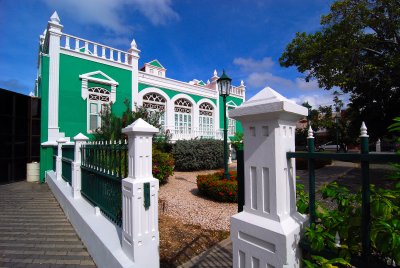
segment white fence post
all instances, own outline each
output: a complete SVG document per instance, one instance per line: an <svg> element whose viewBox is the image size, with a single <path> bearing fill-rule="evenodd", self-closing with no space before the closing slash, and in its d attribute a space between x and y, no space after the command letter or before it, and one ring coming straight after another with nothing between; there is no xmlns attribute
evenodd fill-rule
<svg viewBox="0 0 400 268"><path fill-rule="evenodd" d="M62 180L62 144L66 143L67 141L67 140L63 138L59 138L57 141L57 149L56 166L56 174L57 180Z"/></svg>
<svg viewBox="0 0 400 268"><path fill-rule="evenodd" d="M307 115L307 109L288 100L267 86L252 98L237 108L229 111L229 117L241 121L244 132L245 190L245 200L244 211L231 217L231 238L233 245L233 267L256 267L293 268L301 266L300 259L301 255L298 246L300 239L300 231L306 220L305 216L297 212L296 205L296 195L295 166L294 159L287 159L286 152L295 151L295 135L296 121Z"/></svg>
<svg viewBox="0 0 400 268"><path fill-rule="evenodd" d="M123 129L122 132L128 135L128 177L122 180L122 193L123 199L122 246L123 250L134 262L136 267L159 267L159 241L158 218L158 199L159 181L152 176L152 135L160 131L140 118L132 124Z"/></svg>
<svg viewBox="0 0 400 268"><path fill-rule="evenodd" d="M74 149L74 160L71 167L72 169L72 192L73 198L80 198L81 196L81 153L80 151L82 144L86 143L89 139L88 137L87 137L81 133L80 133L74 137L75 144Z"/></svg>

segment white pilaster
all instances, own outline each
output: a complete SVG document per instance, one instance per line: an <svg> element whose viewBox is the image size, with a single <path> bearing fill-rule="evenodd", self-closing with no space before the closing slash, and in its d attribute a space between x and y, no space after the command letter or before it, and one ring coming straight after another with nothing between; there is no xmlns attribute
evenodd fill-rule
<svg viewBox="0 0 400 268"><path fill-rule="evenodd" d="M132 124L122 130L122 132L128 135L128 178L123 179L122 184L123 205L122 244L123 251L134 261L136 267L159 267L159 241L158 218L158 199L159 181L152 176L152 135L160 131L140 118ZM145 207L144 204L146 197L145 184L149 184L150 191L148 196L150 200L149 207Z"/></svg>
<svg viewBox="0 0 400 268"><path fill-rule="evenodd" d="M89 139L89 138L85 136L81 133L80 133L74 137L75 144L74 149L74 160L72 163L72 194L74 198L80 198L81 196L81 151L80 151L82 144L86 143Z"/></svg>
<svg viewBox="0 0 400 268"><path fill-rule="evenodd" d="M62 144L66 143L67 141L67 140L63 138L59 138L57 141L57 149L56 166L56 174L57 180L62 180L62 161L61 163L62 155Z"/></svg>
<svg viewBox="0 0 400 268"><path fill-rule="evenodd" d="M132 76L132 101L131 106L132 104L132 111L135 107L135 103L139 102L138 101L138 74L139 70L138 65L138 61L140 57L139 55L140 51L137 47L136 41L133 39L131 43L131 47L128 51L130 54L130 60Z"/></svg>
<svg viewBox="0 0 400 268"><path fill-rule="evenodd" d="M295 129L297 120L307 115L307 109L291 102L270 88L265 88L255 96L237 108L229 111L229 117L241 121L244 132L245 187L245 200L244 211L235 215L231 219L231 237L233 245L233 267L272 267L276 268L291 267L300 267L300 252L298 248L301 228L306 220L305 216L298 213L296 209L295 161L286 159L286 152L295 151Z"/></svg>
<svg viewBox="0 0 400 268"><path fill-rule="evenodd" d="M59 101L59 63L60 45L61 31L63 27L60 22L57 12L54 12L49 21L47 31L49 35L49 84L48 117L48 140L51 141L57 140L60 136L58 123Z"/></svg>

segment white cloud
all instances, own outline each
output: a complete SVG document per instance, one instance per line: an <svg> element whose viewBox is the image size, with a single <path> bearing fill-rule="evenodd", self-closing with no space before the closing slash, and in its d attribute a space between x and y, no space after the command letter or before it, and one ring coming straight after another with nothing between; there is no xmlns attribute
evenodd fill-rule
<svg viewBox="0 0 400 268"><path fill-rule="evenodd" d="M247 86L254 88L261 88L266 86L270 86L270 87L279 89L286 88L291 88L295 85L294 84L293 82L287 79L277 76L276 76L269 72L252 72L254 73L250 73L246 79L246 82Z"/></svg>
<svg viewBox="0 0 400 268"><path fill-rule="evenodd" d="M171 8L171 0L90 0L71 0L65 1L43 0L48 6L62 13L71 15L75 19L83 23L90 24L99 25L106 29L119 33L127 33L130 29L131 25L126 25L120 15L123 9L131 9L136 10L141 13L155 25L165 24L168 20L179 19L179 15ZM61 17L61 24L62 22L62 15Z"/></svg>
<svg viewBox="0 0 400 268"><path fill-rule="evenodd" d="M240 66L243 70L244 71L265 71L266 69L270 69L274 64L274 63L271 57L264 57L264 58L260 60L256 60L252 58L246 58L238 57L240 58L235 58L233 61L234 64Z"/></svg>
<svg viewBox="0 0 400 268"><path fill-rule="evenodd" d="M296 103L301 105L302 103L307 102L315 109L319 107L320 105L324 106L333 104L332 103L332 97L331 93L326 92L318 92L320 93L307 94L309 95L302 94L295 98L291 98L291 100L295 101Z"/></svg>
<svg viewBox="0 0 400 268"><path fill-rule="evenodd" d="M295 81L296 87L300 89L301 90L315 90L320 89L316 80L312 80L308 82L301 78L296 78Z"/></svg>

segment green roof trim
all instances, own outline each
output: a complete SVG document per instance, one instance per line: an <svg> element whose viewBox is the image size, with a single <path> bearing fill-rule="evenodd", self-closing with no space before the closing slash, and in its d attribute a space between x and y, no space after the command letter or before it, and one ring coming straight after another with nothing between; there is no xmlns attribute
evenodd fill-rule
<svg viewBox="0 0 400 268"><path fill-rule="evenodd" d="M199 81L198 84L198 85L205 86L206 85L203 81Z"/></svg>
<svg viewBox="0 0 400 268"><path fill-rule="evenodd" d="M147 64L160 68L165 69L158 60L154 60L150 62Z"/></svg>

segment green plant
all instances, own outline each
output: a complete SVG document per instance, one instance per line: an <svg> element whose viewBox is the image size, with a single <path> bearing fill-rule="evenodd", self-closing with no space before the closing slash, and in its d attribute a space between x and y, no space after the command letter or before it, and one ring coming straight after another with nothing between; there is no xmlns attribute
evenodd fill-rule
<svg viewBox="0 0 400 268"><path fill-rule="evenodd" d="M168 180L169 176L173 175L174 167L174 160L171 154L165 153L153 148L152 163L152 172L153 176L159 180L160 184L165 184Z"/></svg>
<svg viewBox="0 0 400 268"><path fill-rule="evenodd" d="M229 171L231 179L229 180L224 179L223 175L224 171L219 171L213 174L203 175L197 175L197 186L200 194L209 197L215 201L226 202L237 202L237 193L238 189L237 174L235 171Z"/></svg>
<svg viewBox="0 0 400 268"><path fill-rule="evenodd" d="M221 168L223 165L223 141L219 140L205 139L198 140L180 140L176 142L173 148L172 153L175 160L175 166L176 170L186 171L201 170L205 170Z"/></svg>
<svg viewBox="0 0 400 268"><path fill-rule="evenodd" d="M305 267L310 268L338 268L337 264L338 264L345 267L352 267L351 264L346 261L342 258L336 258L329 260L324 258L324 257L313 255L311 255L311 261L309 260L304 259L303 261L305 265Z"/></svg>
<svg viewBox="0 0 400 268"><path fill-rule="evenodd" d="M234 136L230 138L232 146L236 151L242 149L243 149L243 137L244 137L243 133L239 132L236 132Z"/></svg>

